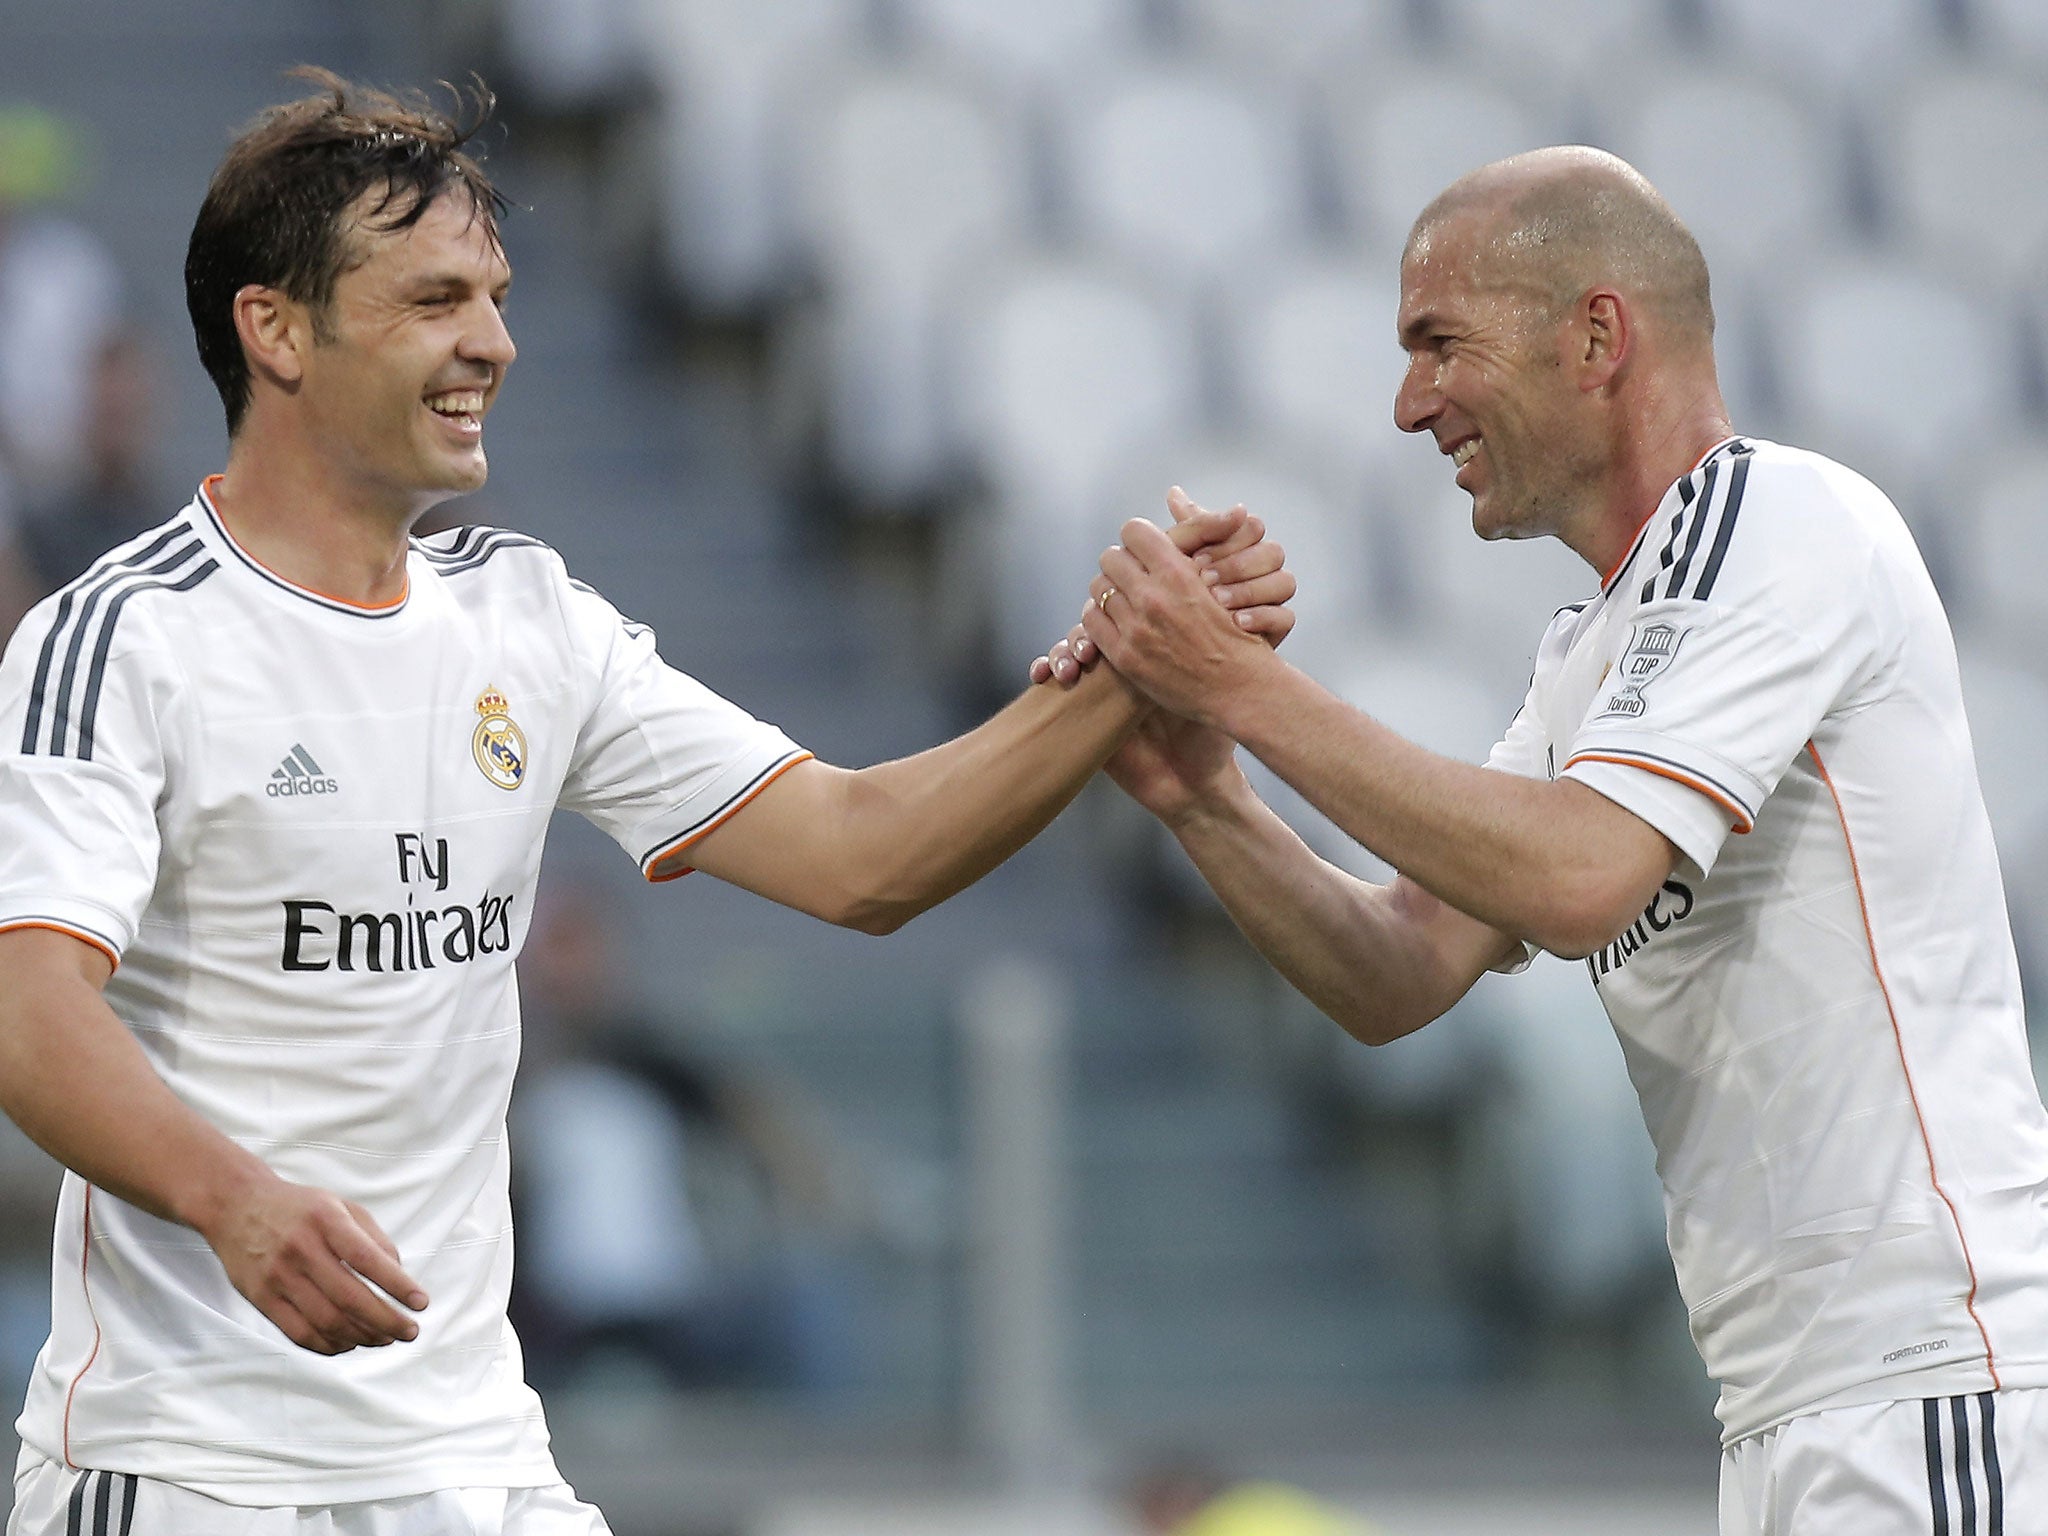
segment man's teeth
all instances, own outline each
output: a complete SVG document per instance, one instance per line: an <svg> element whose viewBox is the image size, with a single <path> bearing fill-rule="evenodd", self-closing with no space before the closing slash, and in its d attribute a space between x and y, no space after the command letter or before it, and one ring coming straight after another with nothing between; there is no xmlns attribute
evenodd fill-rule
<svg viewBox="0 0 2048 1536"><path fill-rule="evenodd" d="M1455 467L1461 469L1469 462L1476 452L1480 441L1474 438L1459 444L1453 451L1451 456Z"/></svg>
<svg viewBox="0 0 2048 1536"><path fill-rule="evenodd" d="M446 415L476 415L482 412L484 400L483 392L476 390L448 392L427 398L426 404L435 412Z"/></svg>

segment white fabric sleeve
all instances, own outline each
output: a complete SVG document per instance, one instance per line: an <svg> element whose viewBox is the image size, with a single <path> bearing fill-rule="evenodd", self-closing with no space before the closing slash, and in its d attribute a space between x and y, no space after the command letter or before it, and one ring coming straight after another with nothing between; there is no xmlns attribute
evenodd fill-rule
<svg viewBox="0 0 2048 1536"><path fill-rule="evenodd" d="M1707 600L1686 596L1656 598L1638 609L1624 650L1594 697L1559 770L1608 797L1661 831L1704 872L1710 871L1727 835L1751 830L1764 802L1826 714L1846 701L1881 662L1882 608L1892 596L1872 572L1868 546L1838 506L1810 501L1776 506L1766 497L1748 513Z"/></svg>
<svg viewBox="0 0 2048 1536"><path fill-rule="evenodd" d="M105 656L79 641L87 627L76 597L58 596L39 604L19 626L0 664L0 928L43 926L67 932L104 950L116 963L133 939L156 882L161 844L155 808L167 780L164 715L176 690L144 613L130 610Z"/></svg>
<svg viewBox="0 0 2048 1536"><path fill-rule="evenodd" d="M624 618L598 594L579 583L569 583L564 600L573 643L587 668L591 694L559 803L585 816L635 858L649 879L664 880L690 872L681 856L688 846L742 807L781 772L811 756L783 734L660 659L652 630Z"/></svg>

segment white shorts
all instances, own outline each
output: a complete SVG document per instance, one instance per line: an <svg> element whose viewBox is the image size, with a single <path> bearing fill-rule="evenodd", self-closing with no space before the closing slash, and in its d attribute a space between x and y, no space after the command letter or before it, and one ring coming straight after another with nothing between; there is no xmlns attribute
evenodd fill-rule
<svg viewBox="0 0 2048 1536"><path fill-rule="evenodd" d="M2028 1389L1841 1408L1804 1415L1726 1448L1722 1459L1719 1508L1721 1536L2048 1536L2048 1390Z"/></svg>
<svg viewBox="0 0 2048 1536"><path fill-rule="evenodd" d="M249 1507L227 1504L170 1483L105 1471L67 1469L54 1461L24 1458L15 1481L15 1501L6 1536L612 1536L598 1510L579 1501L566 1483L532 1488L456 1488L394 1499L318 1506Z"/></svg>

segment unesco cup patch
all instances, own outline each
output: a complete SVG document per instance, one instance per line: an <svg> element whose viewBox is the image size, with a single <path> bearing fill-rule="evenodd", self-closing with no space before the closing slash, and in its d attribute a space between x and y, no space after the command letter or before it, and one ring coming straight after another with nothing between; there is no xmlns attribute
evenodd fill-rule
<svg viewBox="0 0 2048 1536"><path fill-rule="evenodd" d="M1635 627L1626 651L1608 675L1621 685L1605 702L1597 717L1631 719L1641 718L1647 708L1642 693L1673 661L1687 632L1665 622L1653 622Z"/></svg>
<svg viewBox="0 0 2048 1536"><path fill-rule="evenodd" d="M510 717L508 700L492 685L477 697L474 708L481 718L472 738L473 755L477 765L489 781L507 791L517 789L523 779L527 758L527 745L521 729Z"/></svg>

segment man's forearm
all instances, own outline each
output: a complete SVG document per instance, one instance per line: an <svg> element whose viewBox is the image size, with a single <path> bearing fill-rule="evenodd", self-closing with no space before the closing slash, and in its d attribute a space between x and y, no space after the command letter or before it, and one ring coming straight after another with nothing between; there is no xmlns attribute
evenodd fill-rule
<svg viewBox="0 0 2048 1536"><path fill-rule="evenodd" d="M1217 723L1353 838L1445 902L1490 926L1562 954L1583 953L1605 941L1634 911L1616 867L1643 860L1641 836L1617 844L1613 816L1627 816L1581 785L1522 778L1450 759L1417 746L1285 665L1274 665L1265 687L1242 690L1227 702ZM1646 862L1641 875L1652 891L1669 864L1652 875ZM1657 839L1652 856L1668 852Z"/></svg>
<svg viewBox="0 0 2048 1536"><path fill-rule="evenodd" d="M1318 1008L1365 1044L1381 1044L1421 1028L1458 1000L1493 959L1502 941L1454 914L1444 913L1433 896L1411 884L1378 885L1355 878L1320 857L1239 778L1236 786L1175 820L1170 829L1241 931L1277 971Z"/></svg>
<svg viewBox="0 0 2048 1536"><path fill-rule="evenodd" d="M206 1231L242 1190L265 1177L268 1171L175 1096L92 984L76 974L37 974L10 967L0 979L0 1107L46 1152L90 1182L153 1215Z"/></svg>
<svg viewBox="0 0 2048 1536"><path fill-rule="evenodd" d="M1035 836L1076 796L1148 707L1111 669L1100 668L1071 689L1034 686L983 725L935 748L850 774L837 858L864 873L871 919L855 925L885 931L946 899L985 875Z"/></svg>

